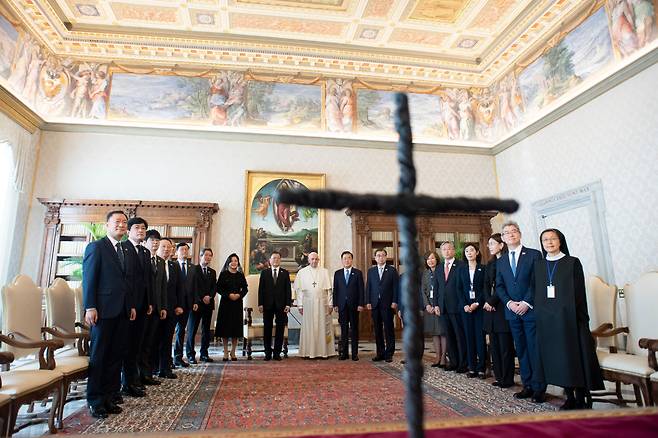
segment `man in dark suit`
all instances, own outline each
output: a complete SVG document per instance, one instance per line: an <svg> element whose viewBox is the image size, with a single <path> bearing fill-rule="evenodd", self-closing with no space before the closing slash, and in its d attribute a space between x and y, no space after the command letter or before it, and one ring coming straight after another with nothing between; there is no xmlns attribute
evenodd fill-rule
<svg viewBox="0 0 658 438"><path fill-rule="evenodd" d="M142 245L148 225L146 221L138 216L128 220L128 239L122 243L126 249L128 257L135 260L133 295L133 301L136 311L136 319L129 323L128 351L123 363L122 372L122 394L134 397L142 397L146 394L142 384L153 384L153 380L150 375L140 375L138 359L144 348L145 331L152 312L151 297L151 276L149 270L149 253Z"/></svg>
<svg viewBox="0 0 658 438"><path fill-rule="evenodd" d="M363 309L365 302L364 281L363 276L361 271L353 267L353 254L349 251L344 251L341 255L341 260L343 265L343 269L335 270L333 284L333 300L334 308L338 313L341 330L339 345L339 360L346 360L348 356L348 335L351 339L352 360L357 361L358 357L359 327L358 329L359 314Z"/></svg>
<svg viewBox="0 0 658 438"><path fill-rule="evenodd" d="M142 379L145 384L160 384L160 382L152 378L154 369L158 365L154 360L155 343L158 336L161 315L161 304L166 286L166 279L163 259L157 256L157 252L159 248L161 236L157 230L150 230L146 232L145 246L149 252L149 261L147 265L151 278L151 298L152 312L147 317L143 346L139 354L139 366Z"/></svg>
<svg viewBox="0 0 658 438"><path fill-rule="evenodd" d="M279 361L281 357L285 327L287 323L287 314L290 310L292 303L292 292L290 278L288 271L280 267L281 260L281 256L279 252L273 251L270 257L270 268L262 270L260 274L258 294L258 304L259 312L263 313L265 360L268 361L272 359ZM272 330L274 320L276 323L274 349L272 349Z"/></svg>
<svg viewBox="0 0 658 438"><path fill-rule="evenodd" d="M502 237L508 248L508 253L504 254L497 260L496 293L505 307L505 315L510 325L518 358L521 377L524 388L515 394L515 398L531 398L535 402L540 403L544 401L546 387L543 376L539 368L539 360L536 342L536 334L535 315L533 307L534 299L534 286L532 282L532 277L535 261L542 258L541 253L537 250L522 246L520 228L516 222L508 222L503 225Z"/></svg>
<svg viewBox="0 0 658 438"><path fill-rule="evenodd" d="M194 267L196 271L195 290L195 298L193 307L188 320L187 331L186 350L188 357L188 361L193 364L197 363L195 358L196 354L194 347L196 333L201 323L201 335L200 358L201 362L214 362L208 355L208 350L210 342L210 328L212 313L215 307L215 303L214 299L217 287L217 278L216 271L209 266L213 256L212 248L203 248L200 253L200 264Z"/></svg>
<svg viewBox="0 0 658 438"><path fill-rule="evenodd" d="M399 278L397 270L393 267L386 264L387 254L386 249L376 249L375 254L376 265L370 268L367 273L366 298L367 308L372 311L372 317L376 341L376 356L371 360L391 362L395 351L395 337L393 319L399 300Z"/></svg>
<svg viewBox="0 0 658 438"><path fill-rule="evenodd" d="M127 256L127 251L119 241L126 235L128 218L123 211L112 211L107 214L106 221L107 237L93 242L86 247L83 262L83 299L85 311L85 321L91 328L91 338L87 390L87 400L91 415L96 418L106 418L109 413L121 413L121 409L116 403L115 393L120 385L121 374L121 363L125 354L129 320L135 320L136 313L133 302L133 290L132 272L134 268Z"/></svg>
<svg viewBox="0 0 658 438"><path fill-rule="evenodd" d="M181 281L182 297L181 307L183 312L176 315L175 328L174 366L179 367L189 367L188 363L183 360L183 352L185 344L185 337L189 316L194 304L195 284L196 277L195 276L196 270L189 258L189 246L186 242L181 242L176 245L176 251L177 259L176 263L179 268ZM188 350L188 357L190 352Z"/></svg>
<svg viewBox="0 0 658 438"><path fill-rule="evenodd" d="M465 373L467 369L466 340L464 333L462 318L463 308L460 304L458 285L458 281L460 262L455 259L455 248L453 242L443 242L440 249L442 254L443 262L443 273L437 266L438 275L435 276L438 284L438 291L435 297L435 305L443 314L446 321L447 331L447 352L450 362L450 366L445 369L459 373Z"/></svg>
<svg viewBox="0 0 658 438"><path fill-rule="evenodd" d="M171 240L167 238L163 238L157 253L164 261L163 265L165 272L164 294L162 300L162 309L163 317L160 321L160 327L155 350L156 357L155 362L159 377L163 378L174 379L178 377L172 372L172 342L177 315L182 315L183 287L180 269L177 262L170 260L174 248Z"/></svg>

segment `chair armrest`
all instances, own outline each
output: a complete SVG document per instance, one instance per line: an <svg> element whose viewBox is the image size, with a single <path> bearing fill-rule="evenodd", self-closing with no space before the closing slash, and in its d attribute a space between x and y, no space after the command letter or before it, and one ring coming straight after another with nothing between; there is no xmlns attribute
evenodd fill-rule
<svg viewBox="0 0 658 438"><path fill-rule="evenodd" d="M642 348L648 349L648 356L649 366L655 370L658 370L658 363L656 357L656 351L658 351L658 339L641 338L639 341L639 346Z"/></svg>
<svg viewBox="0 0 658 438"><path fill-rule="evenodd" d="M82 322L75 322L75 327L77 328L81 328L81 329L86 331L90 331L91 329L86 323Z"/></svg>
<svg viewBox="0 0 658 438"><path fill-rule="evenodd" d="M55 350L64 346L64 341L56 339L35 341L18 332L13 332L6 335L0 334L0 341L15 347L28 349L39 348L39 361L40 369L46 369L51 370L55 368L54 352Z"/></svg>
<svg viewBox="0 0 658 438"><path fill-rule="evenodd" d="M3 371L8 371L9 369L9 365L14 359L14 354L10 352L0 352L0 370ZM0 388L1 386L1 379L0 381Z"/></svg>
<svg viewBox="0 0 658 438"><path fill-rule="evenodd" d="M80 356L84 356L88 355L89 349L89 340L90 336L88 332L69 332L64 329L60 327L42 327L42 333L46 333L51 335L56 338L63 339L77 339L76 345Z"/></svg>
<svg viewBox="0 0 658 438"><path fill-rule="evenodd" d="M596 332L602 327L600 327L593 331L591 332L594 337L599 338L605 338L614 336L622 333L627 334L629 333L629 329L626 327L621 327L613 329L605 330L601 330L600 332Z"/></svg>
<svg viewBox="0 0 658 438"><path fill-rule="evenodd" d="M600 337L600 334L612 329L613 329L613 324L611 323L604 323L595 329L591 331L592 335L596 337Z"/></svg>
<svg viewBox="0 0 658 438"><path fill-rule="evenodd" d="M245 313L245 317L244 324L251 328L253 321L252 317L253 309L254 308L248 307L244 309Z"/></svg>

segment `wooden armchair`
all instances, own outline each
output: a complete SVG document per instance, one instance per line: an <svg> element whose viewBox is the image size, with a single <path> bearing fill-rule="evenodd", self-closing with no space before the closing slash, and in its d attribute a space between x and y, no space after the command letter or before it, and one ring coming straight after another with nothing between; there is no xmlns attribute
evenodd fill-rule
<svg viewBox="0 0 658 438"><path fill-rule="evenodd" d="M249 275L246 277L248 285L248 292L244 300L244 332L243 355L246 355L248 360L252 360L253 347L253 340L263 338L264 331L263 316L258 310L258 288L260 275ZM288 358L288 326L286 325L284 333L283 352L284 357ZM274 326L273 328L273 339L274 337Z"/></svg>
<svg viewBox="0 0 658 438"><path fill-rule="evenodd" d="M654 406L658 405L658 363L656 357L656 353L658 350L658 339L653 339L643 338L639 340L639 344L640 348L649 349L648 354L649 366L656 371L650 375L649 380L651 392L650 391L651 399L651 404Z"/></svg>
<svg viewBox="0 0 658 438"><path fill-rule="evenodd" d="M69 397L71 383L87 379L89 363L89 332L85 330L76 332L76 316L75 293L63 279L57 278L50 287L45 290L46 306L46 326L41 329L45 335L55 339L59 339L66 343L68 348L61 349L56 354L57 369L63 373L63 378L59 414L57 420L57 426L61 428L63 424L63 414L64 406L67 400L80 399L83 395L79 393Z"/></svg>
<svg viewBox="0 0 658 438"><path fill-rule="evenodd" d="M0 378L2 382L0 394L11 397L11 410L3 432L9 436L15 431L19 408L23 405L45 400L52 396L52 403L50 409L42 415L30 414L25 415L19 429L47 420L51 433L56 433L55 419L58 412L63 376L62 372L56 368L54 353L56 349L63 347L63 342L59 340L41 340L41 290L27 277L19 274L11 284L3 287L1 295L3 308L2 322L4 334L0 334L0 341L4 350L14 355L15 360L4 363ZM17 362L13 368L8 364Z"/></svg>
<svg viewBox="0 0 658 438"><path fill-rule="evenodd" d="M642 275L636 282L625 287L625 293L628 315L628 327L613 328L612 324L608 324L592 332L596 338L607 338L621 334L627 334L627 354L618 353L612 349L610 353L598 353L600 364L604 379L617 383L623 383L633 385L638 406L651 404L651 396L649 392L650 377L656 370L650 363L647 353L639 347L639 338L656 338L655 316L653 311L658 305L658 272L651 272ZM620 398L619 403L623 405L625 401Z"/></svg>

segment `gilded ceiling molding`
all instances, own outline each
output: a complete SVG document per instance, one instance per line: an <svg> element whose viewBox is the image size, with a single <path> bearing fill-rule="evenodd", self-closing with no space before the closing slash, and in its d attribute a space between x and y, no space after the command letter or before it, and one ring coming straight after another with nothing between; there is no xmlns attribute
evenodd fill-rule
<svg viewBox="0 0 658 438"><path fill-rule="evenodd" d="M32 134L37 130L43 127L46 122L30 108L10 92L0 83L0 110L22 127Z"/></svg>

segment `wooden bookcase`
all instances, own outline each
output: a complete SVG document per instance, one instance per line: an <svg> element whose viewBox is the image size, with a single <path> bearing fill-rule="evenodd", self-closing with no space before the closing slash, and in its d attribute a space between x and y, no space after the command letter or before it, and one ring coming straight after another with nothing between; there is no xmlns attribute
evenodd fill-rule
<svg viewBox="0 0 658 438"><path fill-rule="evenodd" d="M437 250L440 256L439 246L443 241L462 242L474 242L479 243L483 264L489 259L487 247L488 238L491 234L491 219L498 214L494 211L478 213L445 213L434 215L418 215L417 220L419 250L422 255L431 250ZM363 271L365 277L368 269L375 264L374 257L374 251L379 248L386 248L388 255L388 263L400 270L401 265L399 236L396 216L382 213L346 210L346 214L352 218L352 246L354 254L354 266ZM361 339L374 339L370 312L365 311L360 314L359 329ZM400 331L399 321L396 316L396 331Z"/></svg>
<svg viewBox="0 0 658 438"><path fill-rule="evenodd" d="M79 286L81 280L76 280L73 275L80 267L80 263L86 246L92 239L91 224L104 224L106 212L113 210L123 210L129 217L142 216L149 224L149 229L157 229L163 237L170 237L174 243L187 242L190 246L190 256L194 263L198 263L198 254L200 249L211 244L211 227L213 215L220 209L216 203L147 201L123 200L78 200L37 198L46 207L44 240L41 252L39 275L38 279L40 287L47 287L58 277L67 280L72 287Z"/></svg>

